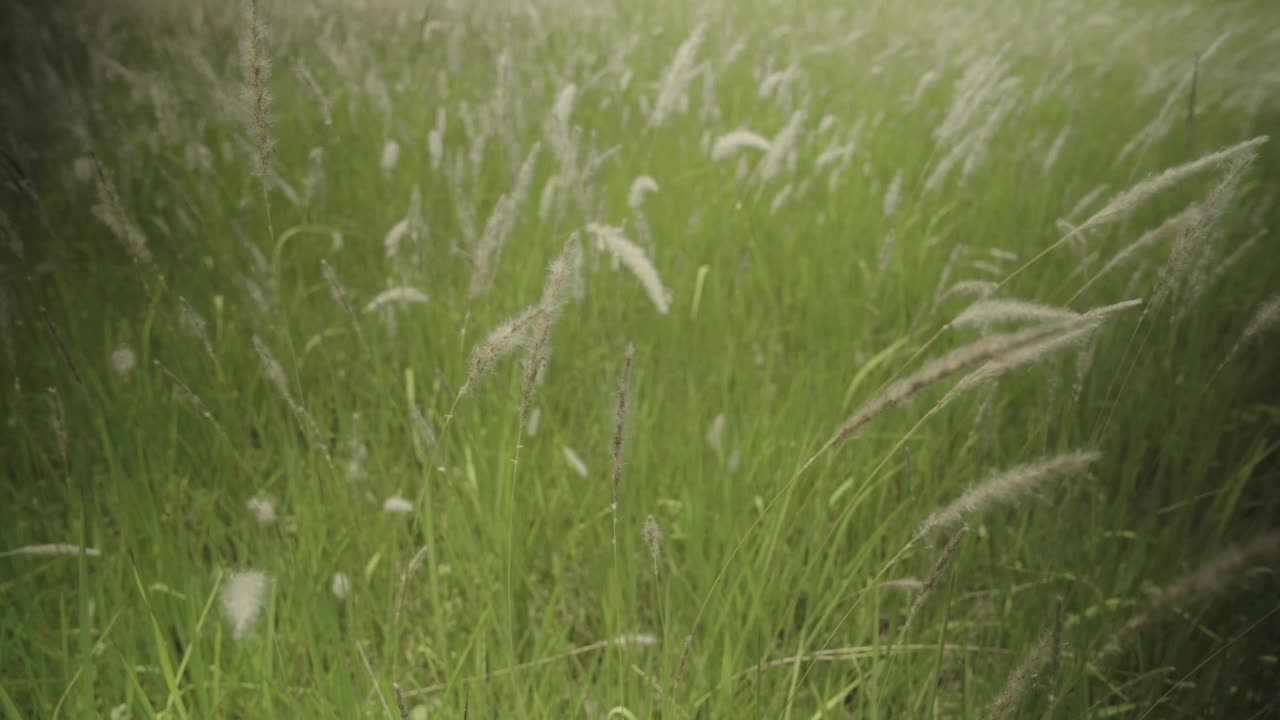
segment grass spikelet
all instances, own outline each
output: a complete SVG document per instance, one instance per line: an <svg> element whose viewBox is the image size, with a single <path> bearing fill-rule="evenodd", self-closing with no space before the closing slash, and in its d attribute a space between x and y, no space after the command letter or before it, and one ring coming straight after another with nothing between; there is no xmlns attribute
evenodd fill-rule
<svg viewBox="0 0 1280 720"><path fill-rule="evenodd" d="M222 601L224 614L232 626L233 637L238 640L244 637L261 614L271 582L270 576L260 571L245 571L233 574L228 580L223 590Z"/></svg>
<svg viewBox="0 0 1280 720"><path fill-rule="evenodd" d="M185 298L180 296L178 300L178 308L180 324L190 335L200 343L207 356L216 363L216 357L213 350L212 341L208 329L208 323L191 305Z"/></svg>
<svg viewBox="0 0 1280 720"><path fill-rule="evenodd" d="M351 324L359 339L363 342L362 331L359 319L351 302L349 294L334 270L326 260L321 260L322 273L329 287L332 298L346 313Z"/></svg>
<svg viewBox="0 0 1280 720"><path fill-rule="evenodd" d="M1237 341L1215 371L1215 375L1222 370L1235 355L1251 340L1276 326L1280 321L1280 294L1273 294L1259 305Z"/></svg>
<svg viewBox="0 0 1280 720"><path fill-rule="evenodd" d="M47 393L50 427L56 442L62 466L65 472L69 466L69 445L65 409L59 392L56 387L49 387Z"/></svg>
<svg viewBox="0 0 1280 720"><path fill-rule="evenodd" d="M664 286L653 263L639 246L627 239L619 227L590 223L586 229L596 237L598 246L607 250L633 273L642 285L660 314L667 315L671 302L671 294Z"/></svg>
<svg viewBox="0 0 1280 720"><path fill-rule="evenodd" d="M491 369L497 360L513 351L524 343L531 323L543 310L538 306L532 306L504 322L490 332L486 338L476 345L472 352L467 376L458 392L458 398L467 395L474 387L476 382Z"/></svg>
<svg viewBox="0 0 1280 720"><path fill-rule="evenodd" d="M1181 211L1168 218L1159 225L1145 232L1136 240L1117 253L1091 278L1080 287L1068 302L1070 304L1101 278L1169 235L1183 229L1199 215L1201 208L1199 203L1193 203Z"/></svg>
<svg viewBox="0 0 1280 720"><path fill-rule="evenodd" d="M661 530L654 516L650 513L646 518L643 528L643 536L651 557L655 578L659 573L658 569L659 564L661 545Z"/></svg>
<svg viewBox="0 0 1280 720"><path fill-rule="evenodd" d="M335 572L332 577L330 583L330 591L334 598L340 602L344 602L350 594L351 586L351 582L349 578L345 573L339 572Z"/></svg>
<svg viewBox="0 0 1280 720"><path fill-rule="evenodd" d="M916 598L907 614L901 633L904 637L912 621L943 577L947 567L957 552L962 541L968 532L968 527L961 527L948 542L930 570L920 587Z"/></svg>
<svg viewBox="0 0 1280 720"><path fill-rule="evenodd" d="M1245 570L1280 558L1280 530L1274 530L1256 537L1242 547L1232 546L1206 561L1194 570L1169 584L1153 598L1147 608L1130 619L1113 634L1104 645L1100 655L1105 656L1117 652L1130 636L1174 607L1203 596L1212 594L1225 588L1232 579Z"/></svg>
<svg viewBox="0 0 1280 720"><path fill-rule="evenodd" d="M97 202L91 209L92 214L109 229L134 261L144 266L152 265L153 258L148 248L146 236L129 216L117 191L106 170L96 158L94 158Z"/></svg>
<svg viewBox="0 0 1280 720"><path fill-rule="evenodd" d="M406 305L423 304L429 302L429 297L424 293L416 288L408 286L400 286L391 288L380 293L371 300L364 308L364 313L372 313L389 304Z"/></svg>
<svg viewBox="0 0 1280 720"><path fill-rule="evenodd" d="M1018 466L997 475L968 490L950 504L929 516L922 524L916 534L917 539L925 537L937 529L956 526L970 516L985 510L995 504L1010 500L1035 490L1042 482L1054 477L1078 472L1101 459L1101 453L1093 450L1081 450Z"/></svg>
<svg viewBox="0 0 1280 720"><path fill-rule="evenodd" d="M384 502L382 508L384 512L395 514L408 514L413 512L413 503L407 499L399 496L393 496L387 498Z"/></svg>
<svg viewBox="0 0 1280 720"><path fill-rule="evenodd" d="M521 167L511 192L499 198L475 247L473 255L474 268L469 293L472 298L482 295L492 288L492 277L502 250L515 224L516 214L526 198L536 160L541 148L540 143L535 143Z"/></svg>
<svg viewBox="0 0 1280 720"><path fill-rule="evenodd" d="M64 556L79 556L83 550L84 555L88 557L98 557L102 554L99 549L91 547L83 547L78 545L65 543L56 543L53 544L26 545L8 551L0 552L0 557L30 556L35 557Z"/></svg>
<svg viewBox="0 0 1280 720"><path fill-rule="evenodd" d="M717 139L712 147L711 156L714 161L724 160L736 154L739 149L746 148L753 148L767 153L772 145L768 139L747 129L738 129L729 132Z"/></svg>
<svg viewBox="0 0 1280 720"><path fill-rule="evenodd" d="M398 627L402 613L409 583L420 568L426 558L429 546L423 545L410 560L401 575L398 589L395 598L393 617L393 625Z"/></svg>
<svg viewBox="0 0 1280 720"><path fill-rule="evenodd" d="M1027 690L1035 681L1040 668L1054 656L1058 626L1056 622L1054 627L1042 635L1023 660L1012 672L1005 686L992 705L991 714L992 720L1003 720L1009 717Z"/></svg>
<svg viewBox="0 0 1280 720"><path fill-rule="evenodd" d="M625 442L625 429L629 406L630 380L633 361L634 347L628 343L624 356L623 367L618 387L618 398L615 413L615 427L612 446L612 458L613 464L612 487L613 500L611 506L613 525L612 543L616 546L617 536L618 493L621 482L623 457Z"/></svg>
<svg viewBox="0 0 1280 720"><path fill-rule="evenodd" d="M657 183L651 176L645 175L641 175L636 178L629 189L627 203L630 208L635 209L640 208L643 203L645 195L652 192L656 192L660 189Z"/></svg>
<svg viewBox="0 0 1280 720"><path fill-rule="evenodd" d="M879 395L866 403L841 424L828 441L806 462L805 467L811 464L824 452L852 435L881 414L900 405L918 393L954 374L1048 337L1074 328L1077 323L1089 323L1134 305L1135 300L1095 309L1074 320L1038 325L1013 333L989 335L956 349L933 361L909 376L892 384Z"/></svg>
<svg viewBox="0 0 1280 720"><path fill-rule="evenodd" d="M575 233L566 242L563 250L549 265L541 299L538 306L540 313L530 324L530 342L523 363L520 418L527 418L536 387L550 357L550 336L565 300L572 274L580 260L582 248Z"/></svg>
<svg viewBox="0 0 1280 720"><path fill-rule="evenodd" d="M685 97L688 86L696 73L695 61L698 50L703 40L706 28L705 23L699 23L678 49L671 63L665 71L659 85L658 93L649 116L648 125L651 129L660 127L671 113L675 111Z"/></svg>
<svg viewBox="0 0 1280 720"><path fill-rule="evenodd" d="M587 478L589 474L588 468L576 452L568 446L564 446L562 449L565 460L573 471L582 478Z"/></svg>
<svg viewBox="0 0 1280 720"><path fill-rule="evenodd" d="M1089 229L1124 218L1143 202L1171 187L1205 171L1238 162L1242 159L1256 156L1258 149L1268 140L1267 136L1260 136L1217 151L1190 162L1167 169L1160 173L1149 177L1113 197L1104 207L1075 228L1071 234L1079 234Z"/></svg>
<svg viewBox="0 0 1280 720"><path fill-rule="evenodd" d="M882 211L885 217L889 217L894 214L900 202L903 179L903 172L900 168L894 176L886 190L882 204Z"/></svg>
<svg viewBox="0 0 1280 720"><path fill-rule="evenodd" d="M247 12L245 32L242 43L241 58L246 85L245 92L250 111L250 127L255 149L255 172L262 183L264 198L268 197L270 177L269 171L273 147L271 128L271 96L269 88L269 63L264 46L264 31L260 16L258 0L249 0Z"/></svg>
<svg viewBox="0 0 1280 720"><path fill-rule="evenodd" d="M672 686L677 689L681 686L692 644L692 635L687 635L685 640L680 658L673 679Z"/></svg>

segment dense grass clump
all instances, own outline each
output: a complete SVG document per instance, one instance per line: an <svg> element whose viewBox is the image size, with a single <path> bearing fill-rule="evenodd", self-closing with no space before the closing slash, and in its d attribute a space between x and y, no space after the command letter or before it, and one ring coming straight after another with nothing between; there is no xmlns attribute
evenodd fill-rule
<svg viewBox="0 0 1280 720"><path fill-rule="evenodd" d="M1275 253L1280 12L1263 2L802 2L409 2L405 0L123 1L4 7L0 220L0 507L0 713L24 717L792 717L965 718L1264 717L1277 712L1278 497L1280 254Z"/></svg>

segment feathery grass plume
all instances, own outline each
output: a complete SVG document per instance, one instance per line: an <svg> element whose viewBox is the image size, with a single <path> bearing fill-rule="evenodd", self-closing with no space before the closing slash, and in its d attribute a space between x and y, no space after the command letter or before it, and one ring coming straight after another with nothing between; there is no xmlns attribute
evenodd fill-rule
<svg viewBox="0 0 1280 720"><path fill-rule="evenodd" d="M878 585L884 588L896 589L911 593L915 593L921 591L924 586L924 582L917 578L906 577L882 582Z"/></svg>
<svg viewBox="0 0 1280 720"><path fill-rule="evenodd" d="M1211 594L1224 589L1235 576L1248 569L1280 558L1280 530L1274 530L1256 537L1243 546L1231 546L1205 562L1193 571L1175 580L1156 595L1147 608L1130 619L1115 632L1104 645L1100 655L1106 656L1119 651L1123 642L1136 632L1174 607L1202 596Z"/></svg>
<svg viewBox="0 0 1280 720"><path fill-rule="evenodd" d="M39 306L38 309L45 328L52 341L54 346L58 353L59 357L65 365L72 376L73 380L83 389L85 386L81 375L63 335L57 323L53 320L45 306Z"/></svg>
<svg viewBox="0 0 1280 720"><path fill-rule="evenodd" d="M1181 233L1171 249L1165 265L1159 275L1148 312L1158 307L1176 290L1184 283L1202 251L1202 247L1226 212L1238 189L1248 168L1257 157L1257 153L1243 153L1231 162L1228 170L1201 206L1196 218Z"/></svg>
<svg viewBox="0 0 1280 720"><path fill-rule="evenodd" d="M153 259L147 245L147 238L129 216L117 191L106 170L95 156L93 160L95 171L97 203L92 206L91 212L99 221L109 229L134 261L144 266L151 266Z"/></svg>
<svg viewBox="0 0 1280 720"><path fill-rule="evenodd" d="M1008 64L1004 59L1005 49L995 55L981 57L968 65L961 77L956 83L952 102L943 121L933 133L936 141L941 146L956 138L983 116L982 112L991 100L1001 98L999 91L1007 81Z"/></svg>
<svg viewBox="0 0 1280 720"><path fill-rule="evenodd" d="M484 294L491 288L493 275L502 250L515 224L516 214L526 198L537 158L541 148L541 143L534 143L519 171L511 192L499 198L474 249L473 256L474 268L469 291L470 297L474 298Z"/></svg>
<svg viewBox="0 0 1280 720"><path fill-rule="evenodd" d="M1011 715L1026 691L1034 682L1040 668L1052 659L1055 648L1055 631L1059 625L1055 626L1041 636L1024 659L1012 672L1005 686L992 705L991 714L992 720L1003 720Z"/></svg>
<svg viewBox="0 0 1280 720"><path fill-rule="evenodd" d="M235 573L229 578L223 590L222 599L224 614L232 626L233 637L238 640L245 636L262 611L271 582L270 576L260 571L244 571Z"/></svg>
<svg viewBox="0 0 1280 720"><path fill-rule="evenodd" d="M249 0L248 4L245 31L242 42L241 55L244 76L246 83L245 92L250 111L251 128L255 152L255 171L262 183L264 198L269 197L269 171L273 145L271 130L271 96L269 88L269 62L264 45L264 31L259 12L259 0Z"/></svg>
<svg viewBox="0 0 1280 720"><path fill-rule="evenodd" d="M1212 286L1246 256L1260 240L1268 234L1268 230L1263 228L1252 235L1242 243L1216 266L1210 274L1206 282L1207 285Z"/></svg>
<svg viewBox="0 0 1280 720"><path fill-rule="evenodd" d="M763 185L775 177L782 169L787 156L792 150L799 135L801 126L806 116L806 111L802 109L795 111L785 126L776 133L769 143L769 147L757 165L754 173L754 177L758 184Z"/></svg>
<svg viewBox="0 0 1280 720"><path fill-rule="evenodd" d="M531 323L542 311L541 306L535 305L527 308L499 325L483 340L475 346L471 355L467 376L458 392L458 398L468 394L478 380L492 368L496 361L524 344Z"/></svg>
<svg viewBox="0 0 1280 720"><path fill-rule="evenodd" d="M977 295L982 298L987 298L999 288L998 284L992 281L976 280L966 280L957 282L938 294L938 303L957 295Z"/></svg>
<svg viewBox="0 0 1280 720"><path fill-rule="evenodd" d="M661 540L662 534L654 515L650 514L646 518L643 528L643 535L651 557L655 578L659 573L658 568L659 564Z"/></svg>
<svg viewBox="0 0 1280 720"><path fill-rule="evenodd" d="M647 193L659 191L659 187L655 179L648 175L641 175L634 180L629 190L627 202L629 207L633 209L639 209L644 200L644 197Z"/></svg>
<svg viewBox="0 0 1280 720"><path fill-rule="evenodd" d="M17 369L16 352L16 343L13 331L14 327L14 322L8 274L4 267L0 265L0 339L4 344L5 356L10 369Z"/></svg>
<svg viewBox="0 0 1280 720"><path fill-rule="evenodd" d="M658 87L658 92L648 119L648 127L653 128L660 127L671 113L684 101L688 86L696 73L695 61L698 50L705 34L706 24L703 22L698 24L678 49L671 63L665 71Z"/></svg>
<svg viewBox="0 0 1280 720"><path fill-rule="evenodd" d="M895 238L895 231L891 227L881 244L877 266L877 280L882 279L890 264Z"/></svg>
<svg viewBox="0 0 1280 720"><path fill-rule="evenodd" d="M392 688L395 702L400 720L410 720L410 715L405 703L403 694L400 686L398 682L393 681Z"/></svg>
<svg viewBox="0 0 1280 720"><path fill-rule="evenodd" d="M384 502L382 508L384 512L396 514L405 514L412 513L414 508L413 503L407 499L399 496L393 496L387 498Z"/></svg>
<svg viewBox="0 0 1280 720"><path fill-rule="evenodd" d="M1095 336L1096 331L1101 327L1103 321L1095 321L1019 348L990 361L972 371L957 382L928 413L936 413L949 404L963 392L990 382L1010 371L1033 364L1061 351L1082 346Z"/></svg>
<svg viewBox="0 0 1280 720"><path fill-rule="evenodd" d="M320 451L327 464L332 465L332 458L321 430L302 404L293 397L289 389L289 384L286 373L263 340L256 333L252 338L252 343L260 361L264 373L293 413L295 417L308 435L313 446Z"/></svg>
<svg viewBox="0 0 1280 720"><path fill-rule="evenodd" d="M1002 501L1007 501L1035 490L1044 481L1057 476L1073 474L1098 461L1103 456L1100 452L1092 450L1080 450L1014 467L990 478L966 491L955 501L930 515L922 524L916 534L915 538L923 538L938 529L952 527L962 522L966 518Z"/></svg>
<svg viewBox="0 0 1280 720"><path fill-rule="evenodd" d="M303 61L299 61L295 68L295 72L314 97L319 107L323 124L327 126L332 126L331 103Z"/></svg>
<svg viewBox="0 0 1280 720"><path fill-rule="evenodd" d="M1049 176L1056 164L1066 144L1067 139L1070 133L1070 126L1066 126L1059 133L1051 144L1044 156L1042 162L1042 175Z"/></svg>
<svg viewBox="0 0 1280 720"><path fill-rule="evenodd" d="M686 636L681 655L672 683L673 688L678 689L681 685L691 648L692 640L692 634Z"/></svg>
<svg viewBox="0 0 1280 720"><path fill-rule="evenodd" d="M1169 235L1184 229L1201 214L1201 204L1193 202L1181 211L1165 220L1157 227L1147 230L1136 240L1117 253L1091 278L1082 285L1068 302L1074 301L1101 278Z"/></svg>
<svg viewBox="0 0 1280 720"><path fill-rule="evenodd" d="M65 411L60 394L56 387L49 387L47 393L50 426L56 442L62 466L65 471L68 467L69 445Z"/></svg>
<svg viewBox="0 0 1280 720"><path fill-rule="evenodd" d="M1038 325L1012 333L989 335L954 350L934 360L907 377L892 384L879 395L867 402L842 423L831 437L806 463L806 467L826 451L854 434L861 428L884 412L900 405L918 393L955 373L988 361L1040 340L1075 328L1080 324L1090 324L1134 305L1135 300L1095 309L1075 319Z"/></svg>
<svg viewBox="0 0 1280 720"><path fill-rule="evenodd" d="M566 445L562 449L564 458L574 472L583 478L588 477L589 473L588 468L575 451Z"/></svg>
<svg viewBox="0 0 1280 720"><path fill-rule="evenodd" d="M398 163L400 155L400 145L396 140L388 139L385 143L382 150L379 163L380 169L388 178Z"/></svg>
<svg viewBox="0 0 1280 720"><path fill-rule="evenodd" d="M410 403L409 408L410 419L415 429L419 440L425 448L434 448L437 444L437 437L435 432L418 407L416 403Z"/></svg>
<svg viewBox="0 0 1280 720"><path fill-rule="evenodd" d="M339 572L335 572L331 578L330 587L331 594L340 602L345 601L350 594L351 584L349 577L345 573Z"/></svg>
<svg viewBox="0 0 1280 720"><path fill-rule="evenodd" d="M408 286L401 286L391 288L380 293L371 300L364 308L364 313L372 313L385 306L391 304L405 305L422 304L429 301L429 297L418 289Z"/></svg>
<svg viewBox="0 0 1280 720"><path fill-rule="evenodd" d="M709 426L704 438L709 447L717 451L721 450L723 432L726 420L724 413L719 413L713 420Z"/></svg>
<svg viewBox="0 0 1280 720"><path fill-rule="evenodd" d="M538 306L542 312L533 321L530 328L530 341L523 363L520 415L521 420L527 417L535 389L550 357L550 336L564 302L567 288L581 255L581 248L577 235L573 234L568 238L562 251L549 265L541 299Z"/></svg>
<svg viewBox="0 0 1280 720"><path fill-rule="evenodd" d="M906 632L912 621L943 577L947 567L957 552L962 541L969 531L968 526L962 526L950 539L939 556L934 563L920 587L916 598L906 616L900 636L905 637Z"/></svg>
<svg viewBox="0 0 1280 720"><path fill-rule="evenodd" d="M1232 166L1246 158L1252 159L1269 137L1263 135L1219 150L1187 163L1169 168L1158 174L1150 176L1112 198L1103 208L1075 227L1071 234L1076 235L1095 227L1123 219L1142 203L1165 190L1205 171L1225 166Z"/></svg>
<svg viewBox="0 0 1280 720"><path fill-rule="evenodd" d="M1259 305L1241 335L1216 370L1215 375L1222 370L1235 355L1252 339L1276 326L1280 321L1280 293L1270 296Z"/></svg>
<svg viewBox="0 0 1280 720"><path fill-rule="evenodd" d="M667 315L671 301L671 294L662 283L655 267L643 250L625 237L620 228L591 222L586 229L596 237L597 246L607 250L633 273L644 288L660 314Z"/></svg>
<svg viewBox="0 0 1280 720"><path fill-rule="evenodd" d="M903 172L900 168L894 176L887 188L883 199L882 208L883 214L887 217L892 216L896 210L900 202L903 179Z"/></svg>
<svg viewBox="0 0 1280 720"><path fill-rule="evenodd" d="M278 520L274 504L269 498L261 496L255 496L246 501L246 507L254 516L257 521L260 525L272 525Z"/></svg>
<svg viewBox="0 0 1280 720"><path fill-rule="evenodd" d="M949 323L950 327L976 326L984 329L994 324L1061 321L1076 319L1080 317L1079 313L1063 308L1026 301L999 299L982 299L970 305Z"/></svg>
<svg viewBox="0 0 1280 720"><path fill-rule="evenodd" d="M321 259L322 273L329 287L331 296L334 300L346 313L359 339L363 342L363 337L360 323L347 291L334 270L326 260Z"/></svg>
<svg viewBox="0 0 1280 720"><path fill-rule="evenodd" d="M618 388L618 399L615 414L615 429L612 448L613 474L612 490L613 498L611 509L613 524L612 544L616 546L617 532L618 493L622 476L622 467L625 438L625 428L629 405L630 379L633 361L634 347L629 342L624 355L623 367Z"/></svg>
<svg viewBox="0 0 1280 720"><path fill-rule="evenodd" d="M74 544L56 543L54 544L26 545L8 551L0 552L0 557L25 556L45 557L50 556L78 556L83 552L86 557L99 557L101 554L99 549L91 547L84 547Z"/></svg>
<svg viewBox="0 0 1280 720"><path fill-rule="evenodd" d="M962 169L960 186L966 186L985 158L992 139L1005 119L1010 115L1017 106L1017 94L1013 92L1017 82L1009 83L1009 89L1002 91L1002 95L997 105L987 111L986 121L972 131L971 136L964 143L968 149Z"/></svg>
<svg viewBox="0 0 1280 720"><path fill-rule="evenodd" d="M208 329L208 323L191 305L184 297L178 296L178 309L180 324L191 336L199 342L209 358L216 362L216 357L213 350L212 341Z"/></svg>
<svg viewBox="0 0 1280 720"><path fill-rule="evenodd" d="M737 129L723 135L716 140L712 148L711 156L714 161L719 161L731 157L736 154L739 149L747 147L757 149L768 153L772 143L764 137L747 129Z"/></svg>
<svg viewBox="0 0 1280 720"><path fill-rule="evenodd" d="M429 546L423 545L411 559L401 574L399 586L395 598L393 616L393 625L398 627L402 612L409 583L420 568L426 558Z"/></svg>

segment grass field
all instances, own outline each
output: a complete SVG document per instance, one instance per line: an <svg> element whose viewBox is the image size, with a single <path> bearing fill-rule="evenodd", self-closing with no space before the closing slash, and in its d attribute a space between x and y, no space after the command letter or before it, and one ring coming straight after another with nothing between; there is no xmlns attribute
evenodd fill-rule
<svg viewBox="0 0 1280 720"><path fill-rule="evenodd" d="M1280 107L1280 10L1266 2L1039 0L507 2L122 0L3 8L0 435L0 710L6 718L522 718L1255 718L1280 716L1280 493L1278 163L1272 140Z"/></svg>

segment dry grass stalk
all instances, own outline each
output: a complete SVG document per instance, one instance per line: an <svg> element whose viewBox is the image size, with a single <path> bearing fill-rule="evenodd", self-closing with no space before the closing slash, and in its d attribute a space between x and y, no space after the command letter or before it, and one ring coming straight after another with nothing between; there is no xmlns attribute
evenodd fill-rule
<svg viewBox="0 0 1280 720"><path fill-rule="evenodd" d="M307 433L313 446L320 451L327 464L332 465L332 458L323 434L318 425L302 404L293 397L290 391L286 373L263 340L255 334L251 340L265 374Z"/></svg>
<svg viewBox="0 0 1280 720"><path fill-rule="evenodd" d="M672 685L673 689L678 689L681 685L691 648L692 640L692 635L688 635L685 639L680 659L674 676Z"/></svg>
<svg viewBox="0 0 1280 720"><path fill-rule="evenodd" d="M1087 450L1069 453L1012 468L995 476L968 490L946 507L930 515L922 524L916 534L917 539L923 538L935 530L954 526L964 521L968 516L978 513L999 502L1014 498L1034 490L1044 481L1053 477L1078 472L1101 459L1101 452Z"/></svg>
<svg viewBox="0 0 1280 720"><path fill-rule="evenodd" d="M1265 533L1255 538L1242 547L1232 546L1202 564L1191 572L1177 579L1167 586L1155 597L1147 608L1133 617L1117 630L1105 644L1101 652L1103 656L1117 652L1128 638L1147 624L1163 615L1169 609L1202 596L1222 590L1235 576L1252 567L1280 558L1280 530Z"/></svg>
<svg viewBox="0 0 1280 720"><path fill-rule="evenodd" d="M659 574L658 570L659 564L661 544L661 531L657 522L653 515L649 514L646 518L643 528L643 535L651 557L655 578Z"/></svg>

